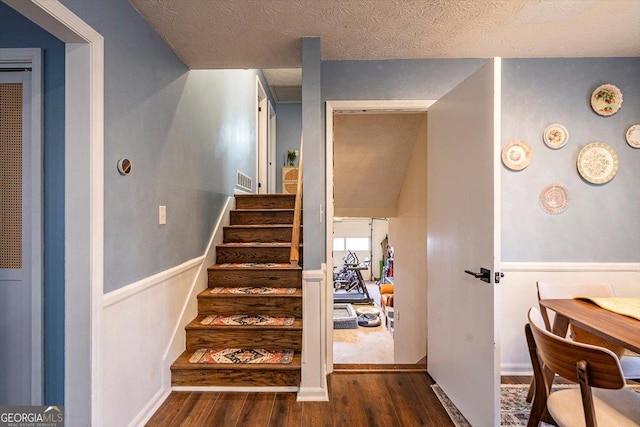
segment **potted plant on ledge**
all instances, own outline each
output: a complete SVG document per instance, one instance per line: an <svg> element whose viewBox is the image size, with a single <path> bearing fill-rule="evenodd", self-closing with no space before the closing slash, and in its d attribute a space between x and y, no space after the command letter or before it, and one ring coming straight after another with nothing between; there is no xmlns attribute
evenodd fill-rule
<svg viewBox="0 0 640 427"><path fill-rule="evenodd" d="M297 151L287 151L287 158L288 166L291 167L295 166L295 161L297 157Z"/></svg>

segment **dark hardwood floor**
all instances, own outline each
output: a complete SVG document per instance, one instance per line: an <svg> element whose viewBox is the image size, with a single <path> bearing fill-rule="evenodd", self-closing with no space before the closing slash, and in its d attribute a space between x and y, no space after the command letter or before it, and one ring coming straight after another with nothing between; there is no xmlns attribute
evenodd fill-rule
<svg viewBox="0 0 640 427"><path fill-rule="evenodd" d="M218 427L245 426L249 427L270 426L276 427L297 426L313 427L334 426L364 427L369 426L453 426L449 417L430 387L435 381L425 372L367 372L335 372L328 377L330 402L296 402L296 393L190 392L172 392L146 426L213 426Z"/></svg>

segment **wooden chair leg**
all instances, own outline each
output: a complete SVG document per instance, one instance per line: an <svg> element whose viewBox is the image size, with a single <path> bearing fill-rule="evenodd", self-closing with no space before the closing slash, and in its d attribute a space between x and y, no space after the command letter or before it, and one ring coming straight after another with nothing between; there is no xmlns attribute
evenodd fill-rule
<svg viewBox="0 0 640 427"><path fill-rule="evenodd" d="M548 420L550 417L546 409L546 404L549 393L549 384L552 384L546 381L545 376L546 372L544 372L543 368L538 356L536 346L531 329L531 327L528 323L525 327L525 332L529 353L531 360L534 373L534 378L532 382L534 393L532 406L530 416L528 422L527 427L537 427L542 420Z"/></svg>
<svg viewBox="0 0 640 427"><path fill-rule="evenodd" d="M531 403L533 399L535 392L535 379L536 378L532 377L527 395L526 400L527 403Z"/></svg>

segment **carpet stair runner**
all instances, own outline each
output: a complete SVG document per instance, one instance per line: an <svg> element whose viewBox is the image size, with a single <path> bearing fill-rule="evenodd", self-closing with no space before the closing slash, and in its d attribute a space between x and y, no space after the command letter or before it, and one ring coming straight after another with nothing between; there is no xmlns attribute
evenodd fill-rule
<svg viewBox="0 0 640 427"><path fill-rule="evenodd" d="M289 256L295 195L236 195L236 209L230 212L230 225L225 227L223 243L216 246L216 264L208 268L208 287L197 296L198 316L186 326L186 351L171 365L173 386L299 386L301 374L302 323L302 268L289 265Z"/></svg>

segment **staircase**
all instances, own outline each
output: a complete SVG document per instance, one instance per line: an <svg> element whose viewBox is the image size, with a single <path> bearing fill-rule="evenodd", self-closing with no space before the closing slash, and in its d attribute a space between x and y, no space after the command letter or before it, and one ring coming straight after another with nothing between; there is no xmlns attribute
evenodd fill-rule
<svg viewBox="0 0 640 427"><path fill-rule="evenodd" d="M301 375L302 321L302 270L298 265L289 263L295 195L272 194L268 195L236 195L236 209L230 212L230 225L225 227L223 243L216 246L216 264L208 268L208 288L198 295L198 316L186 326L186 350L172 365L172 386L299 386ZM222 348L260 349L275 350L293 350L293 360L287 364L261 363L190 363L189 359L200 349L217 349ZM293 324L282 326L225 325L203 324L203 320L212 315L293 316ZM276 288L288 288L280 293L231 293L231 288L240 288L266 287L268 292Z"/></svg>

